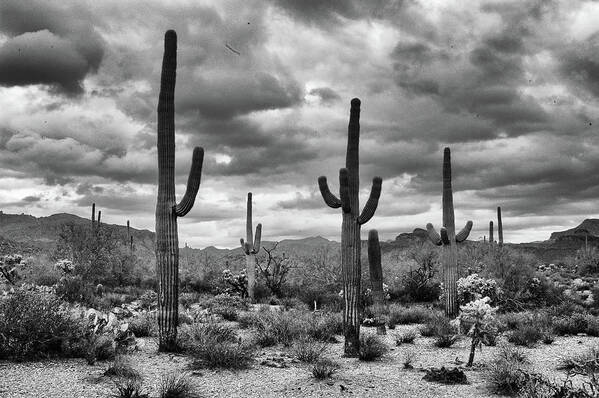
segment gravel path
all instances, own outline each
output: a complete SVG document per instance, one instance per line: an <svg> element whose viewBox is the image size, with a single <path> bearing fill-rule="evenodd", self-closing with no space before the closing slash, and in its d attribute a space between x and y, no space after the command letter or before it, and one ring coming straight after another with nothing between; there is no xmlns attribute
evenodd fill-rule
<svg viewBox="0 0 599 398"><path fill-rule="evenodd" d="M342 357L343 343L332 344L327 356L340 363L342 369L329 381L317 381L311 376L309 364L293 363L287 368L273 368L260 365L260 358L287 355L282 347L262 349L258 359L252 368L241 371L224 371L202 370L191 375L192 380L200 395L210 397L399 397L495 397L487 388L485 378L486 366L494 356L497 347L484 347L482 351L477 351L474 368L465 370L470 384L466 385L449 386L422 381L423 373L419 368L456 366L455 360L467 361L470 342L464 337L451 348L441 349L432 346L432 338L418 337L414 343L395 347L393 335L415 328L415 326L398 326L397 330L390 330L386 338L391 350L382 360L370 363ZM102 375L110 363L100 363L90 367L83 359L72 359L19 363L0 361L0 398L26 397L31 398L104 398L111 395L113 388L112 380ZM552 345L540 345L531 349L525 349L535 371L540 372L552 379L563 379L566 373L555 370L561 356L575 354L599 343L598 338L586 337L558 337ZM146 344L142 350L131 355L131 363L143 373L146 390L155 396L156 384L164 372L185 372L189 361L185 356L156 353L156 345L152 339L145 339ZM403 370L403 357L408 350L414 351L418 354L413 364L417 369ZM373 333L374 329L364 328L364 333Z"/></svg>

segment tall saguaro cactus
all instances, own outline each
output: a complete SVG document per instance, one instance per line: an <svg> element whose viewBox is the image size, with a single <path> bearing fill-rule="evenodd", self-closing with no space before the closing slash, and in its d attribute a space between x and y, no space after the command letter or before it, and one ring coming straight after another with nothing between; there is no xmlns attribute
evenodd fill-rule
<svg viewBox="0 0 599 398"><path fill-rule="evenodd" d="M358 357L360 322L358 311L360 298L361 266L361 241L360 234L361 226L371 219L376 210L381 191L382 180L379 176L374 178L369 198L363 210L359 214L359 141L360 127L359 123L361 102L357 97L351 100L350 118L348 128L348 140L346 156L346 167L341 169L339 173L340 183L340 194L338 199L329 189L326 177L322 176L318 178L319 188L325 202L330 208L342 208L341 258L344 289L344 310L343 317L345 342L344 351L346 357Z"/></svg>
<svg viewBox="0 0 599 398"><path fill-rule="evenodd" d="M431 223L426 225L430 239L435 245L442 246L442 252L441 259L443 270L446 303L445 308L445 314L449 317L454 317L458 315L457 288L457 276L458 272L457 255L457 244L466 240L472 228L472 221L468 221L463 229L457 235L455 232L455 224L451 178L451 163L450 148L444 148L443 173L443 192L442 196L443 218L443 225L440 230L440 234L436 231Z"/></svg>
<svg viewBox="0 0 599 398"><path fill-rule="evenodd" d="M493 221L490 221L489 224L489 244L492 246L494 242L494 228Z"/></svg>
<svg viewBox="0 0 599 398"><path fill-rule="evenodd" d="M252 194L250 191L247 196L246 232L246 242L242 237L240 240L241 246L246 258L246 271L248 283L248 295L251 301L254 301L254 296L256 277L256 254L260 251L262 224L257 224L254 239L252 236Z"/></svg>
<svg viewBox="0 0 599 398"><path fill-rule="evenodd" d="M502 222L501 211L501 207L497 207L498 228L498 242L500 249L503 245L503 231Z"/></svg>
<svg viewBox="0 0 599 398"><path fill-rule="evenodd" d="M374 314L379 322L377 329L377 334L382 335L386 335L386 329L385 324L381 320L385 311L385 294L383 288L383 276L381 258L381 251L378 234L378 230L370 230L368 237L368 256L370 276L372 294L373 300Z"/></svg>
<svg viewBox="0 0 599 398"><path fill-rule="evenodd" d="M164 53L162 67L159 99L157 111L158 117L157 141L158 155L158 193L156 209L156 259L159 294L158 299L159 348L163 351L173 351L176 347L178 312L178 292L179 276L178 271L179 256L177 218L185 216L192 209L200 184L204 150L200 147L194 148L191 168L184 197L180 203L176 203L175 192L175 128L174 119L175 113L174 100L176 72L177 35L174 30L170 30L165 33Z"/></svg>

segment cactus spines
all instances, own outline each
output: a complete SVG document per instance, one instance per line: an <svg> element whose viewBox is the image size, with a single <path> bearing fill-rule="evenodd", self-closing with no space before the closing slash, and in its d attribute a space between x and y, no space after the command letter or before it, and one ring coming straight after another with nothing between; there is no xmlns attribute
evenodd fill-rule
<svg viewBox="0 0 599 398"><path fill-rule="evenodd" d="M441 259L443 270L446 303L445 308L446 317L454 317L458 314L457 291L457 276L458 272L457 255L457 244L466 240L472 228L472 221L468 221L465 226L459 233L455 234L455 223L453 201L453 195L451 181L451 157L449 148L444 148L443 173L443 193L442 197L443 217L443 227L440 228L440 235L429 222L426 227L430 239L434 245L442 246L442 254Z"/></svg>
<svg viewBox="0 0 599 398"><path fill-rule="evenodd" d="M340 169L339 175L340 183L340 193L339 198L332 194L328 186L326 177L322 176L318 178L318 184L325 203L332 208L342 208L341 259L344 290L344 310L343 317L345 342L344 351L346 357L358 357L360 322L358 311L360 298L361 264L360 260L361 248L360 230L362 225L369 221L374 214L377 207L381 191L382 180L379 176L373 179L372 187L368 201L361 214L359 212L359 141L360 127L359 123L361 102L358 98L351 99L350 118L348 128L348 137L345 168Z"/></svg>
<svg viewBox="0 0 599 398"><path fill-rule="evenodd" d="M248 283L248 295L251 301L254 299L254 295L256 278L256 260L255 255L260 251L262 226L260 223L257 225L254 237L252 235L252 194L250 191L247 196L246 231L246 242L242 237L240 240L241 246L246 258L246 272Z"/></svg>
<svg viewBox="0 0 599 398"><path fill-rule="evenodd" d="M501 211L501 207L497 207L498 228L498 244L500 248L503 246L503 233L502 222Z"/></svg>
<svg viewBox="0 0 599 398"><path fill-rule="evenodd" d="M200 183L204 150L199 147L194 148L191 168L185 195L182 201L177 205L175 195L175 144L174 101L176 74L177 37L175 31L170 30L165 33L164 52L162 67L159 98L157 110L158 121L157 134L158 162L158 193L156 209L156 258L159 294L158 299L159 349L163 351L173 351L176 347L178 312L178 286L179 282L178 267L179 254L177 224L177 218L185 215L192 208Z"/></svg>
<svg viewBox="0 0 599 398"><path fill-rule="evenodd" d="M370 276L373 301L374 313L375 317L379 320L379 324L377 327L377 334L382 335L386 335L386 329L385 324L380 322L385 312L385 294L383 290L383 276L381 260L381 252L378 234L378 230L370 230L368 237L368 256Z"/></svg>

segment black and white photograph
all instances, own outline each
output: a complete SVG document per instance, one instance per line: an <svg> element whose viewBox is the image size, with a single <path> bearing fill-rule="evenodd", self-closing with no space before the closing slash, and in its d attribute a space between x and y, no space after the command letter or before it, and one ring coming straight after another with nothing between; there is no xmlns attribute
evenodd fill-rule
<svg viewBox="0 0 599 398"><path fill-rule="evenodd" d="M0 0L0 398L406 397L415 398L456 397L599 398L599 0Z"/></svg>

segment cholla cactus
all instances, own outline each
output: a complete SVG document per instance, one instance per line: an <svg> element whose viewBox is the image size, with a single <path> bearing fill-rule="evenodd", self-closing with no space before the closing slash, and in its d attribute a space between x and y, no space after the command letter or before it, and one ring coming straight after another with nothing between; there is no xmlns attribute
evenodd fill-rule
<svg viewBox="0 0 599 398"><path fill-rule="evenodd" d="M0 260L0 273L8 283L14 286L18 277L18 267L26 264L20 254L14 254L12 255L7 255L3 256Z"/></svg>
<svg viewBox="0 0 599 398"><path fill-rule="evenodd" d="M58 260L55 264L55 268L59 270L64 274L72 274L75 269L75 267L72 261L67 259L61 259L63 260Z"/></svg>
<svg viewBox="0 0 599 398"><path fill-rule="evenodd" d="M496 280L492 279L486 279L479 276L479 275L475 273L463 278L458 279L457 284L457 292L458 302L462 305L485 297L489 298L490 304L496 304L503 293Z"/></svg>
<svg viewBox="0 0 599 398"><path fill-rule="evenodd" d="M476 347L480 347L482 343L489 344L493 341L497 333L495 316L497 308L489 306L490 301L489 297L484 297L460 307L461 311L460 318L460 323L468 325L469 329L467 335L472 338L470 354L467 366L472 366Z"/></svg>
<svg viewBox="0 0 599 398"><path fill-rule="evenodd" d="M226 283L231 286L232 293L239 294L243 298L248 297L248 279L245 270L241 270L240 274L234 275L229 269L225 269L222 273L223 278Z"/></svg>

